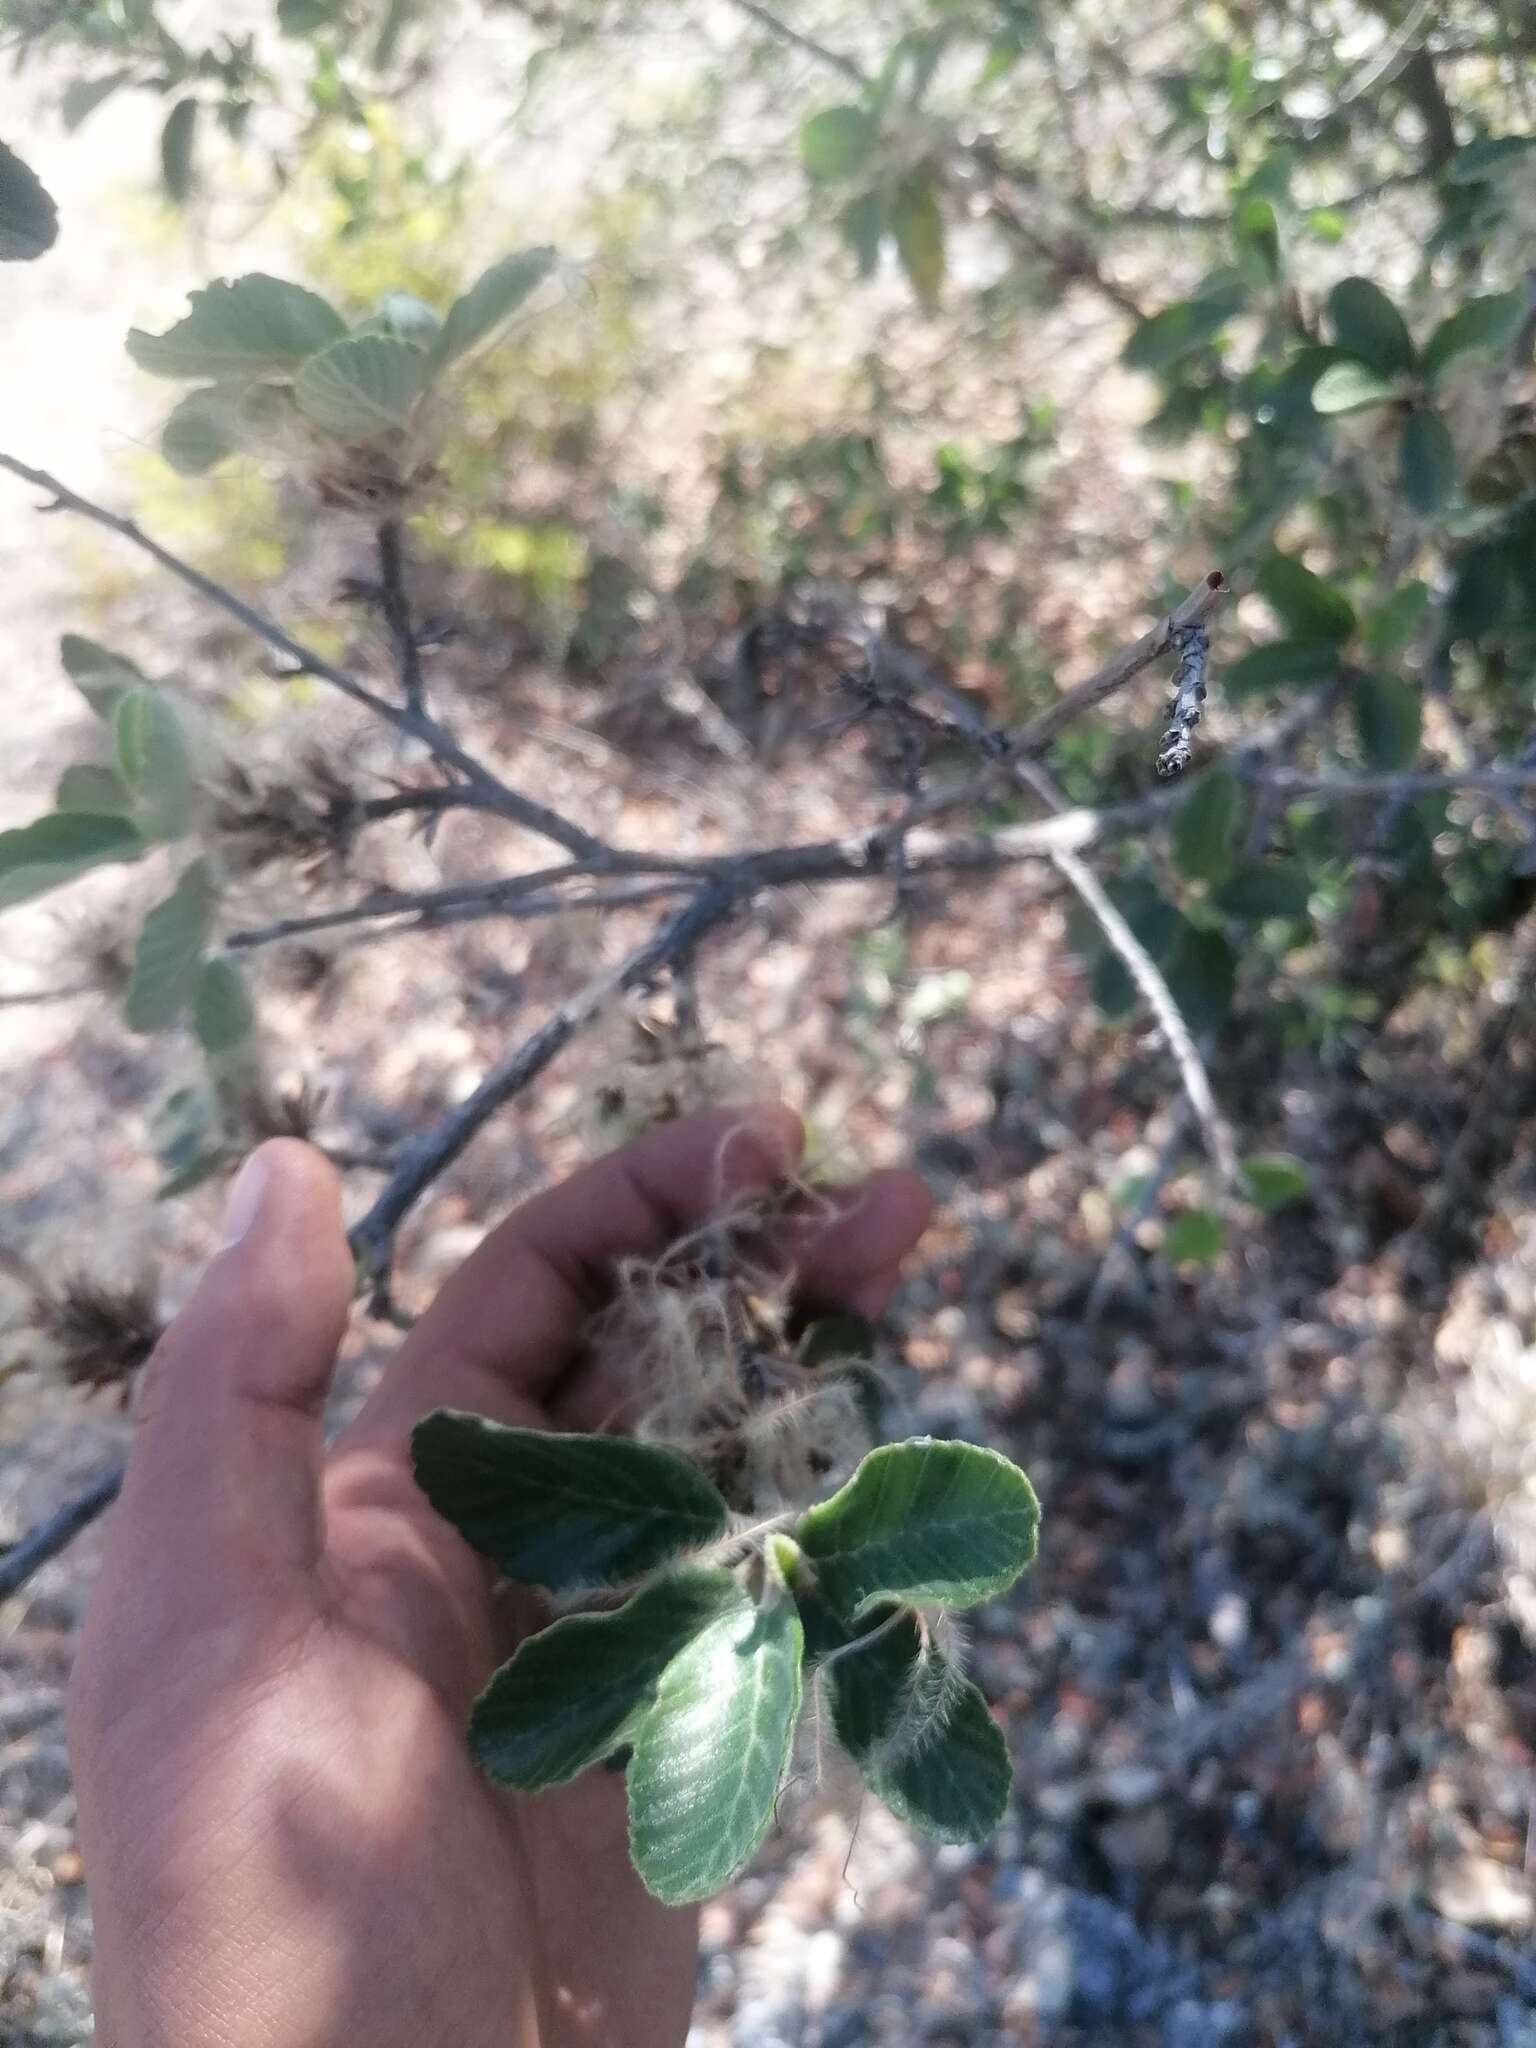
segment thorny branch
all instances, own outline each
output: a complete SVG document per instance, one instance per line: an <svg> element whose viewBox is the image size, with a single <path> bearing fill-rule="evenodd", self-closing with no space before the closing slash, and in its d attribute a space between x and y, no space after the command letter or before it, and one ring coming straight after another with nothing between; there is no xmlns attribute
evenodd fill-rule
<svg viewBox="0 0 1536 2048"><path fill-rule="evenodd" d="M406 709L420 716L425 711L425 687L420 648L405 585L403 532L399 518L383 519L377 531L380 571L380 593L382 609L389 632Z"/></svg>

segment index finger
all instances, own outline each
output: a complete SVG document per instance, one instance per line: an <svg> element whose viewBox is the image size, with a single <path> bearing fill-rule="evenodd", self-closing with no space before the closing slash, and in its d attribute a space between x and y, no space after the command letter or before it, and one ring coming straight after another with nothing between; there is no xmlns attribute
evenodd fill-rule
<svg viewBox="0 0 1536 2048"><path fill-rule="evenodd" d="M804 1141L800 1119L784 1105L762 1104L701 1114L663 1125L523 1205L489 1235L444 1287L406 1340L347 1436L352 1440L400 1439L429 1411L441 1405L517 1420L549 1394L574 1355L588 1318L605 1297L617 1261L630 1256L655 1257L680 1235L738 1197L772 1185L795 1166Z"/></svg>

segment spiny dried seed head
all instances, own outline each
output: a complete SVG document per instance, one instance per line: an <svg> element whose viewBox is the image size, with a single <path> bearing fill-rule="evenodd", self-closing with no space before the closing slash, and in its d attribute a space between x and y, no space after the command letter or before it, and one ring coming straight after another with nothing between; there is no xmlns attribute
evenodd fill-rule
<svg viewBox="0 0 1536 2048"><path fill-rule="evenodd" d="M114 1385L123 1386L145 1362L158 1341L162 1326L156 1310L157 1291L153 1278L146 1275L126 1285L116 1285L79 1274L37 1301L32 1322L53 1353L57 1368L70 1383L91 1390Z"/></svg>
<svg viewBox="0 0 1536 2048"><path fill-rule="evenodd" d="M301 759L287 781L259 781L238 764L227 764L215 793L214 823L222 838L225 864L234 874L252 873L279 860L294 860L307 878L341 865L350 849L360 816L357 795L322 755L312 752Z"/></svg>
<svg viewBox="0 0 1536 2048"><path fill-rule="evenodd" d="M602 1068L603 1079L591 1097L592 1139L606 1148L625 1143L658 1125L709 1108L753 1099L765 1091L750 1070L720 1045L685 1024L630 1015L624 1018L618 1044L610 1043Z"/></svg>

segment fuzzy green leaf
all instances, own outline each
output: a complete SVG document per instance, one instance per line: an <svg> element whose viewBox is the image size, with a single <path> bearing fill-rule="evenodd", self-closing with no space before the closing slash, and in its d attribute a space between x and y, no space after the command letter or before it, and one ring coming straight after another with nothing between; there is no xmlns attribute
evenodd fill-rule
<svg viewBox="0 0 1536 2048"><path fill-rule="evenodd" d="M135 818L146 838L169 841L183 835L190 827L196 784L191 750L180 717L166 694L146 684L128 691L118 704L113 719L114 741L118 770L133 798Z"/></svg>
<svg viewBox="0 0 1536 2048"><path fill-rule="evenodd" d="M945 226L935 178L931 171L923 168L908 175L895 190L890 207L890 225L899 260L924 310L931 313L937 310L946 273Z"/></svg>
<svg viewBox="0 0 1536 2048"><path fill-rule="evenodd" d="M152 374L181 379L223 379L294 372L306 358L344 336L346 329L339 315L315 293L262 273L252 273L233 280L218 280L190 295L190 312L167 332L159 336L131 329L126 346L136 365Z"/></svg>
<svg viewBox="0 0 1536 2048"><path fill-rule="evenodd" d="M434 1507L510 1578L562 1591L624 1583L722 1536L728 1524L727 1504L706 1477L684 1457L667 1449L608 1436L562 1435L501 1425L479 1416L440 1408L417 1425L411 1438L415 1477Z"/></svg>
<svg viewBox="0 0 1536 2048"><path fill-rule="evenodd" d="M1292 636L1301 640L1342 642L1355 630L1356 617L1352 606L1341 590L1321 579L1297 559L1273 553L1266 558L1256 574L1256 587L1280 618Z"/></svg>
<svg viewBox="0 0 1536 2048"><path fill-rule="evenodd" d="M768 1830L786 1765L801 1697L803 1637L796 1605L782 1586L771 1580L759 1605L738 1585L730 1603L672 1659L661 1676L654 1704L637 1726L627 1778L631 1859L646 1888L665 1903L678 1905L706 1898L730 1881L752 1856Z"/></svg>
<svg viewBox="0 0 1536 2048"><path fill-rule="evenodd" d="M1213 882L1220 881L1231 869L1234 839L1243 808L1243 797L1237 778L1224 766L1210 770L1195 786L1175 816L1172 831L1173 856L1181 872L1189 878Z"/></svg>
<svg viewBox="0 0 1536 2048"><path fill-rule="evenodd" d="M56 204L28 165L0 141L0 261L28 261L43 255L58 238L58 218Z"/></svg>
<svg viewBox="0 0 1536 2048"><path fill-rule="evenodd" d="M828 1599L848 1620L855 1620L875 1601L930 1602L965 1607L1005 1590L1034 1559L1039 1519L1038 1502L1026 1475L997 1452L966 1443L919 1438L872 1450L842 1490L807 1511L794 1533Z"/></svg>
<svg viewBox="0 0 1536 2048"><path fill-rule="evenodd" d="M45 893L93 867L114 861L137 859L145 850L143 838L127 819L102 813L77 811L49 814L21 828L0 832L0 909Z"/></svg>
<svg viewBox="0 0 1536 2048"><path fill-rule="evenodd" d="M435 373L457 361L489 337L551 273L556 263L555 249L542 246L511 254L489 268L472 287L452 304L430 355L430 369Z"/></svg>
<svg viewBox="0 0 1536 2048"><path fill-rule="evenodd" d="M60 812L79 812L127 818L132 813L132 798L114 769L98 764L75 764L66 768L60 776L55 795L55 809Z"/></svg>
<svg viewBox="0 0 1536 2048"><path fill-rule="evenodd" d="M237 449L239 442L235 429L240 395L238 390L220 385L196 389L179 401L161 429L160 447L168 464L181 475L202 475Z"/></svg>
<svg viewBox="0 0 1536 2048"><path fill-rule="evenodd" d="M1403 418L1400 436L1400 476L1404 496L1411 509L1427 518L1440 510L1454 491L1456 482L1456 456L1449 430L1440 415L1428 410L1414 410Z"/></svg>
<svg viewBox="0 0 1536 2048"><path fill-rule="evenodd" d="M1344 279L1329 296L1328 307L1336 344L1387 379L1413 369L1416 359L1413 343L1402 317L1388 297L1370 280L1357 276Z"/></svg>
<svg viewBox="0 0 1536 2048"><path fill-rule="evenodd" d="M353 335L379 334L430 351L442 330L443 321L434 308L415 295L402 291L390 291L381 296L370 314L352 328Z"/></svg>
<svg viewBox="0 0 1536 2048"><path fill-rule="evenodd" d="M1437 325L1423 351L1423 374L1433 383L1451 363L1463 355L1477 351L1502 349L1516 337L1525 313L1525 296L1519 290L1473 297Z"/></svg>
<svg viewBox="0 0 1536 2048"><path fill-rule="evenodd" d="M1311 892L1305 867L1294 861L1275 861L1239 870L1217 890L1214 900L1218 908L1227 915L1252 923L1274 918L1295 919L1307 916Z"/></svg>
<svg viewBox="0 0 1536 2048"><path fill-rule="evenodd" d="M1422 700L1419 691L1397 675L1361 675L1351 696L1354 719L1364 759L1372 769L1390 771L1408 768L1418 753L1422 722Z"/></svg>
<svg viewBox="0 0 1536 2048"><path fill-rule="evenodd" d="M1207 278L1189 300L1179 301L1146 318L1136 326L1122 350L1122 362L1130 368L1156 374L1170 368L1191 353L1209 345L1246 302L1247 288L1236 271L1217 271Z"/></svg>
<svg viewBox="0 0 1536 2048"><path fill-rule="evenodd" d="M130 691L148 682L142 671L131 661L80 635L64 634L60 642L60 656L67 675L80 691L97 717L111 723L123 697Z"/></svg>
<svg viewBox="0 0 1536 2048"><path fill-rule="evenodd" d="M525 1641L477 1698L469 1723L470 1748L481 1768L499 1782L529 1792L565 1783L631 1738L634 1715L648 1705L664 1668L705 1626L736 1608L742 1595L733 1574L720 1568L685 1567L651 1581L617 1611L566 1616Z"/></svg>
<svg viewBox="0 0 1536 2048"><path fill-rule="evenodd" d="M940 1650L924 1641L915 1616L904 1614L877 1621L859 1644L836 1655L827 1666L834 1731L874 1793L905 1822L945 1841L976 1842L990 1836L1005 1815L1012 1782L1012 1768L1005 1739L977 1688L957 1672Z"/></svg>
<svg viewBox="0 0 1536 2048"><path fill-rule="evenodd" d="M1370 616L1365 625L1365 640L1371 652L1379 656L1395 654L1412 639L1427 611L1431 596L1429 585L1422 580L1412 579L1398 587Z"/></svg>
<svg viewBox="0 0 1536 2048"><path fill-rule="evenodd" d="M1305 1199L1308 1191L1308 1177L1305 1165L1291 1154L1278 1153L1251 1156L1241 1162L1241 1173L1246 1191L1253 1204L1266 1213L1271 1213Z"/></svg>
<svg viewBox="0 0 1536 2048"><path fill-rule="evenodd" d="M426 381L428 358L424 350L384 335L348 336L305 361L295 383L295 397L301 412L322 431L344 442L359 442L406 425Z"/></svg>
<svg viewBox="0 0 1536 2048"><path fill-rule="evenodd" d="M1174 1217L1165 1230L1162 1251L1168 1264L1208 1263L1220 1253L1225 1243L1225 1227L1219 1215L1203 1209L1189 1209Z"/></svg>
<svg viewBox="0 0 1536 2048"><path fill-rule="evenodd" d="M125 1000L125 1017L131 1031L149 1033L167 1028L178 1020L192 1002L202 973L202 957L212 923L215 894L207 863L199 859L184 871L171 895L147 913L139 935Z"/></svg>
<svg viewBox="0 0 1536 2048"><path fill-rule="evenodd" d="M1378 406L1391 400L1395 394L1393 384L1365 363L1350 359L1333 363L1321 373L1312 386L1311 401L1314 411L1325 416L1346 414Z"/></svg>
<svg viewBox="0 0 1536 2048"><path fill-rule="evenodd" d="M877 189L862 194L843 208L838 217L838 225L845 241L855 255L859 276L864 279L872 278L878 270L881 250L889 224L885 195Z"/></svg>
<svg viewBox="0 0 1536 2048"><path fill-rule="evenodd" d="M198 982L193 1004L193 1024L196 1037L206 1053L216 1058L229 1054L250 1040L255 1031L256 1015L246 979L237 961L222 953L207 961Z"/></svg>
<svg viewBox="0 0 1536 2048"><path fill-rule="evenodd" d="M877 124L865 108L850 104L823 109L803 122L798 133L801 163L810 178L829 180L850 177L861 168L869 156L877 137Z"/></svg>

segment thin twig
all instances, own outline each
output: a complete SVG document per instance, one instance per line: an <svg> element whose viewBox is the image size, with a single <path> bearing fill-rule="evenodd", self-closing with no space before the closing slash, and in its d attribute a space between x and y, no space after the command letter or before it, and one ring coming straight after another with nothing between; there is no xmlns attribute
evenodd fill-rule
<svg viewBox="0 0 1536 2048"><path fill-rule="evenodd" d="M392 516L382 521L377 531L382 607L393 647L397 671L407 709L419 715L425 711L425 685L419 648L405 581L403 523Z"/></svg>
<svg viewBox="0 0 1536 2048"><path fill-rule="evenodd" d="M584 858L613 854L613 849L557 812L511 788L459 745L447 728L418 708L394 704L287 632L273 620L146 534L134 521L115 514L66 487L52 476L0 451L0 467L49 494L58 507L80 514L123 538L313 676L324 681L406 735L423 743L441 762L457 771L482 794L484 805Z"/></svg>
<svg viewBox="0 0 1536 2048"><path fill-rule="evenodd" d="M381 919L402 919L391 933L430 929L488 917L533 918L576 911L602 911L633 907L694 886L687 877L630 878L605 887L575 894L554 888L529 889L527 876L397 895L388 900L372 900L333 911L282 920L229 934L223 943L230 950L252 950L275 942Z"/></svg>
<svg viewBox="0 0 1536 2048"><path fill-rule="evenodd" d="M0 1553L0 1601L11 1596L20 1589L35 1572L61 1552L110 1505L119 1492L124 1471L118 1465L98 1475L81 1493L25 1534L19 1541Z"/></svg>

